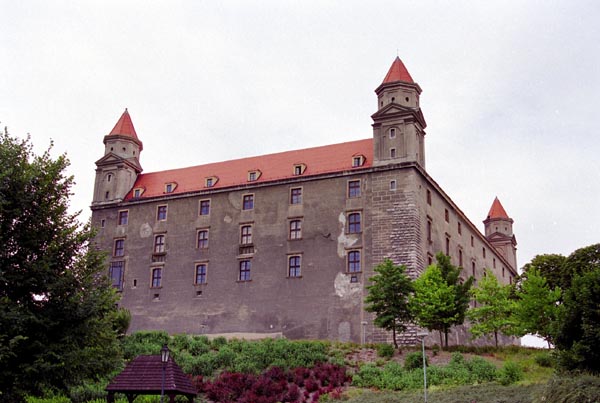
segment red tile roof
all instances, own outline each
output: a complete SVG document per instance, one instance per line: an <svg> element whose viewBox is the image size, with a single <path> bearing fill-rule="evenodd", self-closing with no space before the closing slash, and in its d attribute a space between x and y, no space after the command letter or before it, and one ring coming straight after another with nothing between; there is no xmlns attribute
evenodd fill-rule
<svg viewBox="0 0 600 403"><path fill-rule="evenodd" d="M373 139L355 141L265 155L183 168L143 174L138 176L134 188L144 188L143 198L163 195L166 183L176 183L174 194L210 189L205 187L205 180L209 177L215 177L219 179L211 189L217 189L249 184L270 182L294 177L294 165L304 164L306 168L301 177L338 172L355 169L352 165L353 158L361 155L366 158L362 167L372 167L373 151ZM259 170L261 173L257 181L248 182L248 171ZM125 199L132 199L133 191Z"/></svg>
<svg viewBox="0 0 600 403"><path fill-rule="evenodd" d="M382 84L394 82L398 81L402 81L412 83L414 83L414 81L403 63L397 56L384 79Z"/></svg>
<svg viewBox="0 0 600 403"><path fill-rule="evenodd" d="M106 388L107 391L120 392L156 392L160 395L162 383L163 366L160 355L143 355L137 357L127 364L124 370L114 378ZM196 395L197 391L190 380L175 362L171 356L165 367L165 392L173 392L179 394Z"/></svg>
<svg viewBox="0 0 600 403"><path fill-rule="evenodd" d="M112 130L107 136L114 135L119 135L131 137L139 142L138 137L127 109L127 107Z"/></svg>
<svg viewBox="0 0 600 403"><path fill-rule="evenodd" d="M509 217L502 205L497 197L496 197L491 207L487 217L489 219L499 218L502 219L509 219Z"/></svg>

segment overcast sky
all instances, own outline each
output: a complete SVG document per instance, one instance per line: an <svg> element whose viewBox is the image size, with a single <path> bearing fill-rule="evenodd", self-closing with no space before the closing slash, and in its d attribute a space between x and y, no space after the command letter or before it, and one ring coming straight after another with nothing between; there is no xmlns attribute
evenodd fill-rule
<svg viewBox="0 0 600 403"><path fill-rule="evenodd" d="M0 1L0 120L14 136L30 135L39 153L54 139L54 155L67 152L76 181L71 205L87 219L93 191L95 161L103 155L103 137L108 134L127 106L144 148L140 158L145 173L154 171L372 137L371 116L377 109L375 91L397 54L422 88L421 105L428 125L426 139L427 170L479 228L496 195L515 222L519 267L543 252L568 254L577 248L600 242L600 1L578 1L347 1Z"/></svg>

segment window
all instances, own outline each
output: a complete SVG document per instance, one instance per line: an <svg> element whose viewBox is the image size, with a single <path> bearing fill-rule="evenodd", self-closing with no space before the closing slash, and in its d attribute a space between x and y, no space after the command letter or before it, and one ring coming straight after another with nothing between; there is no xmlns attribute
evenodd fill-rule
<svg viewBox="0 0 600 403"><path fill-rule="evenodd" d="M395 138L396 136L396 130L395 128L391 128L389 131L389 137L391 138Z"/></svg>
<svg viewBox="0 0 600 403"><path fill-rule="evenodd" d="M391 180L390 183L390 191L395 191L397 188L397 184L396 180Z"/></svg>
<svg viewBox="0 0 600 403"><path fill-rule="evenodd" d="M112 282L112 286L121 291L123 288L124 261L116 261L110 263L109 270L109 276Z"/></svg>
<svg viewBox="0 0 600 403"><path fill-rule="evenodd" d="M300 220L292 220L293 221L290 221L289 240L297 240L302 238L302 221Z"/></svg>
<svg viewBox="0 0 600 403"><path fill-rule="evenodd" d="M249 260L241 260L239 264L239 281L250 281L251 279L251 261Z"/></svg>
<svg viewBox="0 0 600 403"><path fill-rule="evenodd" d="M428 252L427 257L428 265L432 265L433 263L433 256L429 253Z"/></svg>
<svg viewBox="0 0 600 403"><path fill-rule="evenodd" d="M109 191L106 191L105 194L105 199L109 199Z"/></svg>
<svg viewBox="0 0 600 403"><path fill-rule="evenodd" d="M110 182L112 178L112 174L108 174L107 177L107 182Z"/></svg>
<svg viewBox="0 0 600 403"><path fill-rule="evenodd" d="M445 245L445 254L448 256L450 256L450 239L446 234Z"/></svg>
<svg viewBox="0 0 600 403"><path fill-rule="evenodd" d="M128 211L126 210L122 211L119 211L118 214L118 225L127 225L128 223Z"/></svg>
<svg viewBox="0 0 600 403"><path fill-rule="evenodd" d="M247 245L252 244L252 226L250 225L245 225L241 227L241 242L239 242L243 245Z"/></svg>
<svg viewBox="0 0 600 403"><path fill-rule="evenodd" d="M165 185L165 193L172 193L173 191L173 184L169 184L171 183Z"/></svg>
<svg viewBox="0 0 600 403"><path fill-rule="evenodd" d="M459 266L462 267L463 265L463 253L462 249L459 249Z"/></svg>
<svg viewBox="0 0 600 403"><path fill-rule="evenodd" d="M506 268L502 267L502 276L504 279L505 275L505 269Z"/></svg>
<svg viewBox="0 0 600 403"><path fill-rule="evenodd" d="M497 259L493 258L493 267L495 270L496 266L496 260Z"/></svg>
<svg viewBox="0 0 600 403"><path fill-rule="evenodd" d="M360 233L361 231L361 217L360 213L352 213L348 215L348 233Z"/></svg>
<svg viewBox="0 0 600 403"><path fill-rule="evenodd" d="M427 220L427 240L430 242L432 242L432 221L430 217L428 217Z"/></svg>
<svg viewBox="0 0 600 403"><path fill-rule="evenodd" d="M261 171L259 170L248 171L248 181L256 181L261 175Z"/></svg>
<svg viewBox="0 0 600 403"><path fill-rule="evenodd" d="M458 234L462 234L462 227L460 222L457 223L457 228Z"/></svg>
<svg viewBox="0 0 600 403"><path fill-rule="evenodd" d="M212 187L213 185L213 178L207 178L206 181L206 187Z"/></svg>
<svg viewBox="0 0 600 403"><path fill-rule="evenodd" d="M431 192L430 190L427 190L426 195L427 204L431 206L432 205L432 201Z"/></svg>
<svg viewBox="0 0 600 403"><path fill-rule="evenodd" d="M163 221L167 219L167 205L162 205L157 207L157 221Z"/></svg>
<svg viewBox="0 0 600 403"><path fill-rule="evenodd" d="M471 247L474 247L474 238L471 234L470 240L471 238Z"/></svg>
<svg viewBox="0 0 600 403"><path fill-rule="evenodd" d="M142 193L142 189L138 188L136 188L135 190L134 188L133 196L134 198L138 198L140 197Z"/></svg>
<svg viewBox="0 0 600 403"><path fill-rule="evenodd" d="M248 195L244 195L243 198L243 210L252 210L254 206L254 195L252 194Z"/></svg>
<svg viewBox="0 0 600 403"><path fill-rule="evenodd" d="M359 167L363 165L366 158L365 159L364 155L358 155L352 157L352 167Z"/></svg>
<svg viewBox="0 0 600 403"><path fill-rule="evenodd" d="M153 288L157 288L161 287L162 279L162 268L158 267L160 268L153 268L152 271L151 287Z"/></svg>
<svg viewBox="0 0 600 403"><path fill-rule="evenodd" d="M306 168L306 165L304 164L295 164L293 168L293 174L297 176L297 175L301 175L305 172Z"/></svg>
<svg viewBox="0 0 600 403"><path fill-rule="evenodd" d="M302 202L302 188L292 188L290 191L290 204L301 204Z"/></svg>
<svg viewBox="0 0 600 403"><path fill-rule="evenodd" d="M197 233L197 248L202 249L204 249L208 248L209 240L209 235L208 230L199 230Z"/></svg>
<svg viewBox="0 0 600 403"><path fill-rule="evenodd" d="M445 209L445 221L448 222L449 222L449 213L448 209Z"/></svg>
<svg viewBox="0 0 600 403"><path fill-rule="evenodd" d="M124 256L124 239L116 239L114 245L114 251L113 256L117 257Z"/></svg>
<svg viewBox="0 0 600 403"><path fill-rule="evenodd" d="M352 273L361 272L361 262L360 251L353 250L355 251L349 251L348 253L348 257L347 264L348 272Z"/></svg>
<svg viewBox="0 0 600 403"><path fill-rule="evenodd" d="M165 235L160 234L162 235L156 235L154 239L154 253L156 254L165 252Z"/></svg>
<svg viewBox="0 0 600 403"><path fill-rule="evenodd" d="M209 215L210 213L210 200L201 200L200 203L199 215Z"/></svg>
<svg viewBox="0 0 600 403"><path fill-rule="evenodd" d="M195 284L206 284L207 270L207 265L204 263L200 263L202 264L197 264L195 267Z"/></svg>
<svg viewBox="0 0 600 403"><path fill-rule="evenodd" d="M396 150L395 148L391 148L390 151L390 158L396 158Z"/></svg>
<svg viewBox="0 0 600 403"><path fill-rule="evenodd" d="M301 256L290 256L288 260L288 276L291 277L300 277L301 275Z"/></svg>
<svg viewBox="0 0 600 403"><path fill-rule="evenodd" d="M105 228L106 221L105 219L101 219L101 228Z"/></svg>
<svg viewBox="0 0 600 403"><path fill-rule="evenodd" d="M361 193L360 182L360 180L353 180L348 182L348 197L351 198L360 197Z"/></svg>
<svg viewBox="0 0 600 403"><path fill-rule="evenodd" d="M485 247L482 247L482 252L483 258L486 258L486 251Z"/></svg>
<svg viewBox="0 0 600 403"><path fill-rule="evenodd" d="M474 261L472 261L472 275L475 279L476 275L476 265Z"/></svg>

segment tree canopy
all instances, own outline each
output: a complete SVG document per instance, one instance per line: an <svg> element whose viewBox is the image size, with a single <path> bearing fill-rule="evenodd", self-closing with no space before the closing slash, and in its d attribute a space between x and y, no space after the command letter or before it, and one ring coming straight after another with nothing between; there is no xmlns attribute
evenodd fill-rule
<svg viewBox="0 0 600 403"><path fill-rule="evenodd" d="M429 266L420 277L414 281L414 293L410 301L411 309L418 324L430 330L438 330L440 334L440 343L448 348L448 334L451 326L463 324L470 299L469 291L473 281L472 277L461 283L460 273L462 268L451 265L449 256L439 253L436 257L437 263ZM442 334L445 336L442 344Z"/></svg>
<svg viewBox="0 0 600 403"><path fill-rule="evenodd" d="M88 379L97 379L113 371L120 361L115 320L119 315L115 308L116 296L106 277L99 274L103 268L103 258L90 243L94 235L88 226L82 226L77 219L77 214L69 214L68 210L73 178L64 174L69 162L64 154L53 160L49 149L41 155L35 155L29 138L22 140L12 137L5 130L0 136L0 246L0 392L3 401L18 401L25 393L38 394L47 389L64 389Z"/></svg>
<svg viewBox="0 0 600 403"><path fill-rule="evenodd" d="M396 337L398 331L404 331L408 322L412 320L412 316L408 302L410 293L413 291L412 281L405 273L405 266L394 265L391 260L387 259L385 261L374 268L374 270L377 274L369 278L371 285L367 286L368 294L365 300L366 305L365 310L377 314L374 322L376 326L392 331L394 346L398 348Z"/></svg>
<svg viewBox="0 0 600 403"><path fill-rule="evenodd" d="M474 337L478 337L491 334L494 335L495 346L498 347L498 333L509 334L512 328L511 315L513 306L513 302L510 298L511 294L511 285L501 285L494 274L490 271L486 269L486 274L479 282L478 286L472 289L472 294L477 304L477 306L469 310L467 315L472 324L470 331Z"/></svg>

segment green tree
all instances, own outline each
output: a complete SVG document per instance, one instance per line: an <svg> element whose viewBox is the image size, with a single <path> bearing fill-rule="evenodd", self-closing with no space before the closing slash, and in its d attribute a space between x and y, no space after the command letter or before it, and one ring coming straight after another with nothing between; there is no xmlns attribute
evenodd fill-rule
<svg viewBox="0 0 600 403"><path fill-rule="evenodd" d="M585 247L576 250L567 257L564 263L562 273L562 290L565 291L571 287L572 280L576 275L585 273L600 268L600 244L596 244Z"/></svg>
<svg viewBox="0 0 600 403"><path fill-rule="evenodd" d="M498 333L510 334L512 327L511 317L513 302L510 297L511 295L511 285L500 285L495 275L490 271L486 269L486 275L479 281L479 285L472 290L472 294L478 306L467 311L467 316L472 324L470 331L474 337L480 337L486 335L493 334L496 348L498 345Z"/></svg>
<svg viewBox="0 0 600 403"><path fill-rule="evenodd" d="M561 290L557 287L551 290L546 278L540 274L535 266L531 266L516 286L515 301L513 309L512 320L514 324L514 333L519 336L527 334L533 334L546 340L549 347L553 341L553 337L558 318L559 303L561 296Z"/></svg>
<svg viewBox="0 0 600 403"><path fill-rule="evenodd" d="M374 312L376 316L374 323L379 327L392 331L394 346L398 348L396 337L396 333L406 330L406 324L412 320L412 317L408 302L410 293L413 291L412 281L405 273L406 269L405 266L395 266L391 260L387 259L385 261L374 268L376 275L372 276L369 280L371 284L367 286L368 294L365 300L366 305L365 310L369 312Z"/></svg>
<svg viewBox="0 0 600 403"><path fill-rule="evenodd" d="M104 268L103 258L91 244L93 235L88 226L81 227L75 214L68 214L68 205L74 178L64 175L69 160L63 155L53 160L49 149L41 155L35 155L29 138L22 140L12 137L5 130L0 136L0 246L0 392L0 399L7 401L19 401L25 393L38 394L47 389L64 390L85 380L99 379L114 370L121 361L117 333L124 324L116 324L115 319L119 314L115 308L116 296L105 275L98 275Z"/></svg>
<svg viewBox="0 0 600 403"><path fill-rule="evenodd" d="M452 265L448 256L440 252L436 257L437 263L429 266L419 278L414 281L414 287L415 291L410 301L410 306L417 323L421 326L431 330L438 330L440 334L440 344L448 348L448 334L451 326L463 324L470 299L470 290L473 280L472 276L462 283L460 276L461 268ZM442 340L442 333L445 338Z"/></svg>
<svg viewBox="0 0 600 403"><path fill-rule="evenodd" d="M537 273L545 278L549 288L554 289L557 287L564 288L563 279L563 267L567 258L565 256L558 254L545 254L543 255L537 255L528 263L523 266L521 278L526 278L528 273L533 270L537 270Z"/></svg>

